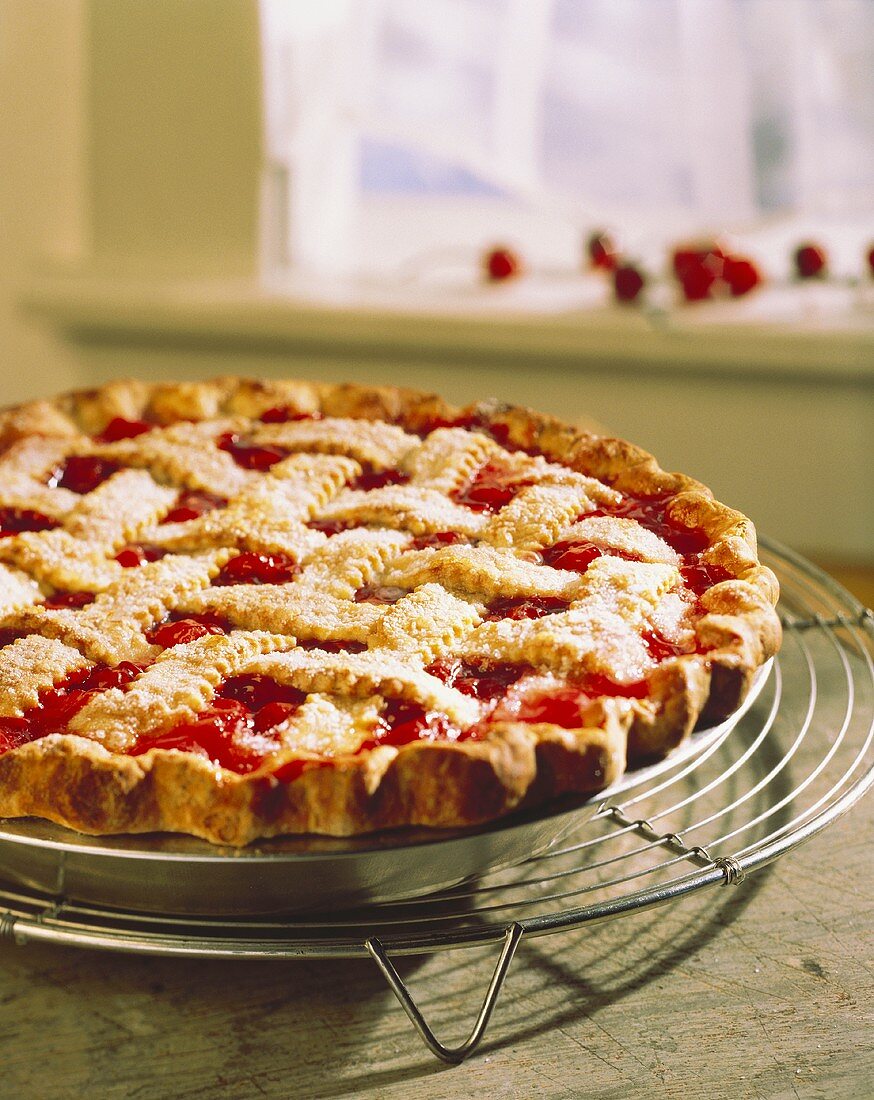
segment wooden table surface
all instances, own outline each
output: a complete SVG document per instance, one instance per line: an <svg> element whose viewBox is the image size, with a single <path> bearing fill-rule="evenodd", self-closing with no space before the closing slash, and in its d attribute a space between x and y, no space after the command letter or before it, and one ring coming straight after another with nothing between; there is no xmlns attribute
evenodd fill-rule
<svg viewBox="0 0 874 1100"><path fill-rule="evenodd" d="M426 1051L370 961L237 962L157 959L91 952L45 944L0 944L0 1098L317 1097L546 1097L869 1098L874 1095L874 896L872 851L874 795L817 837L737 887L705 889L683 901L607 924L522 944L483 1047L461 1067L443 1067ZM466 1033L494 963L495 951L476 948L407 961L403 971L444 1041L458 1041Z"/></svg>

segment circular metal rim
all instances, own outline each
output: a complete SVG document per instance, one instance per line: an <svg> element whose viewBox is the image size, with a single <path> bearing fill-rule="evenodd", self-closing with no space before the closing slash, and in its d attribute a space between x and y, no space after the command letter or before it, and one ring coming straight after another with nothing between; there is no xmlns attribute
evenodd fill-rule
<svg viewBox="0 0 874 1100"><path fill-rule="evenodd" d="M0 911L0 929L25 940L44 940L94 948L152 954L226 958L369 957L367 943L379 922L377 913L365 924L366 915L357 915L357 923L339 924L337 936L302 936L302 929L318 929L319 922L214 922L214 928L238 934L196 940L197 927L204 933L211 923L202 919L175 933L145 931L142 926L159 925L161 920L144 921L137 915L69 907L70 916L92 917L92 925L60 921L63 903L53 909L42 900L43 910L32 914ZM527 935L540 936L606 920L667 903L703 887L737 882L818 834L854 806L874 784L874 762L869 763L837 797L831 798L806 820L807 810L788 827L778 829L729 857L711 858L710 865L662 884L624 894L603 902L539 916L513 918L481 928L452 928L431 932L380 935L381 946L395 954L411 955L497 942L506 938L508 928L516 927ZM840 625L862 632L867 669L874 679L871 645L874 637L874 615L832 578L799 555L773 540L761 539L763 545L838 602L850 613ZM851 767L831 789L829 797L865 757L874 741L874 716L863 745ZM287 928L290 937L272 940L238 935L245 929ZM130 917L129 931L94 925L93 917L107 921ZM38 907L40 900L6 894L19 902ZM823 616L815 615L812 621L816 626Z"/></svg>

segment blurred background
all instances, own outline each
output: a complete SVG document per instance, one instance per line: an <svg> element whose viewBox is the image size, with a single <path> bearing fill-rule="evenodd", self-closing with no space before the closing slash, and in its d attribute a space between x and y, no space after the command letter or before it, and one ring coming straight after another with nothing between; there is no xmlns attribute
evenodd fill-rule
<svg viewBox="0 0 874 1100"><path fill-rule="evenodd" d="M162 378L244 373L392 383L432 389L459 403L494 395L578 420L591 419L655 452L664 467L686 470L756 519L759 529L824 562L871 604L874 581L874 2L866 0L260 0L0 0L0 376L4 404L125 375Z"/></svg>

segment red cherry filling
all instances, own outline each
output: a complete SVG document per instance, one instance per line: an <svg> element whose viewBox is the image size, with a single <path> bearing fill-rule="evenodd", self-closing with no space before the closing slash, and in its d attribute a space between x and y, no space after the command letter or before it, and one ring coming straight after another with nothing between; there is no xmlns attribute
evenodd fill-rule
<svg viewBox="0 0 874 1100"><path fill-rule="evenodd" d="M626 496L616 505L584 514L579 519L603 516L611 516L635 520L641 526L657 535L683 558L680 571L686 586L698 597L714 584L730 578L730 574L719 566L704 564L700 561L701 553L708 547L708 538L701 529L680 527L671 521L666 513L672 494L661 494L647 498ZM542 556L544 563L555 568L584 572L595 558L606 555L632 560L638 560L634 555L614 549L605 549L585 540L564 540L544 550Z"/></svg>
<svg viewBox="0 0 874 1100"><path fill-rule="evenodd" d="M578 728L582 725L584 712L595 699L601 697L646 698L649 689L645 681L624 685L616 683L606 677L594 674L575 684L569 683L565 685L546 689L534 687L527 691L523 688L517 692L510 692L498 705L492 717L493 721L516 721L530 723L549 723L566 728Z"/></svg>
<svg viewBox="0 0 874 1100"><path fill-rule="evenodd" d="M686 558L689 563L684 565L680 570L685 585L699 598L711 587L716 584L731 578L731 574L726 570L716 565L704 564L696 561L697 555L687 555Z"/></svg>
<svg viewBox="0 0 874 1100"><path fill-rule="evenodd" d="M425 419L414 430L420 437L425 438L432 432L441 428L463 428L469 431L477 431L489 436L510 452L522 452L533 455L540 452L534 445L534 438L524 444L512 439L510 429L507 424L500 422L493 422L480 414L469 414L451 419L432 417Z"/></svg>
<svg viewBox="0 0 874 1100"><path fill-rule="evenodd" d="M468 507L475 511L493 513L498 511L511 501L521 490L532 483L528 480L519 477L497 464L489 462L479 469L469 483L452 494L455 501Z"/></svg>
<svg viewBox="0 0 874 1100"><path fill-rule="evenodd" d="M411 476L397 469L388 469L380 471L370 469L363 471L358 477L349 483L349 489L368 491L383 488L387 486L405 484L409 482Z"/></svg>
<svg viewBox="0 0 874 1100"><path fill-rule="evenodd" d="M321 420L324 416L319 412L300 412L289 406L275 406L264 411L259 418L262 423L276 424L308 420Z"/></svg>
<svg viewBox="0 0 874 1100"><path fill-rule="evenodd" d="M37 739L39 735L33 736L31 732L31 727L25 718L3 717L0 721L0 755L5 753Z"/></svg>
<svg viewBox="0 0 874 1100"><path fill-rule="evenodd" d="M291 581L299 572L299 566L291 556L281 553L266 555L249 552L244 552L231 559L212 582L214 586L226 586L242 584L279 584Z"/></svg>
<svg viewBox="0 0 874 1100"><path fill-rule="evenodd" d="M212 703L192 720L180 723L158 736L140 738L130 751L130 755L140 755L154 748L181 750L203 756L222 767L240 774L247 774L260 766L268 754L280 747L278 737L270 734L296 712L305 698L305 694L292 687L280 684L266 676L248 675L230 678L223 683Z"/></svg>
<svg viewBox="0 0 874 1100"><path fill-rule="evenodd" d="M485 621L496 621L501 619L522 620L529 620L564 611L570 606L568 601L555 597L509 597L500 599L489 605Z"/></svg>
<svg viewBox="0 0 874 1100"><path fill-rule="evenodd" d="M352 525L345 521L335 520L313 520L308 522L307 526L315 530L320 531L330 537L343 531L351 529Z"/></svg>
<svg viewBox="0 0 874 1100"><path fill-rule="evenodd" d="M660 537L678 553L682 555L701 552L708 546L708 538L701 529L681 527L673 523L667 516L667 505L673 498L671 494L662 494L647 498L625 496L620 503L605 510L597 510L587 515L594 516L609 515L633 519L646 529L651 531Z"/></svg>
<svg viewBox="0 0 874 1100"><path fill-rule="evenodd" d="M127 661L114 667L98 666L77 671L52 688L40 692L37 706L29 710L20 718L0 718L0 754L53 733L63 733L72 719L92 697L112 688L125 689L144 669L140 666Z"/></svg>
<svg viewBox="0 0 874 1100"><path fill-rule="evenodd" d="M366 643L350 640L299 640L297 645L304 650L319 650L334 653L346 652L353 653L364 652L367 648Z"/></svg>
<svg viewBox="0 0 874 1100"><path fill-rule="evenodd" d="M95 600L96 594L92 592L67 592L59 591L45 598L41 605L48 610L77 609L89 605Z"/></svg>
<svg viewBox="0 0 874 1100"><path fill-rule="evenodd" d="M123 548L114 558L123 568L131 568L138 567L146 563L160 560L169 552L160 547L142 544L132 544Z"/></svg>
<svg viewBox="0 0 874 1100"><path fill-rule="evenodd" d="M439 548L460 543L470 544L469 539L455 531L444 531L415 536L411 543L411 549L420 550L430 548Z"/></svg>
<svg viewBox="0 0 874 1100"><path fill-rule="evenodd" d="M90 671L87 677L79 686L80 690L87 691L104 691L113 688L124 688L145 670L142 666L129 662L122 662L118 665L113 667L98 666Z"/></svg>
<svg viewBox="0 0 874 1100"><path fill-rule="evenodd" d="M179 496L176 503L163 519L162 523L171 523L186 522L197 518L215 509L225 507L228 502L226 498L203 491L183 491Z"/></svg>
<svg viewBox="0 0 874 1100"><path fill-rule="evenodd" d="M658 632L654 630L643 632L642 639L651 658L658 662L679 656L696 652L696 646L694 639L682 644L669 641Z"/></svg>
<svg viewBox="0 0 874 1100"><path fill-rule="evenodd" d="M138 756L152 749L179 750L205 757L217 765L240 774L245 774L257 768L264 758L266 746L252 741L251 715L244 706L234 700L217 698L212 705L189 722L180 723L164 733L154 737L140 737L129 751L129 755Z"/></svg>
<svg viewBox="0 0 874 1100"><path fill-rule="evenodd" d="M270 821L272 816L277 816L281 807L281 803L274 804L275 792L278 793L276 784L287 784L295 781L308 769L334 766L333 759L316 760L300 758L288 761L274 770L269 777L265 777L265 788L259 801L259 812Z"/></svg>
<svg viewBox="0 0 874 1100"><path fill-rule="evenodd" d="M300 706L306 697L305 693L291 686L281 684L267 676L259 674L249 674L228 678L218 691L220 697L235 700L254 712L274 703L293 704L296 708Z"/></svg>
<svg viewBox="0 0 874 1100"><path fill-rule="evenodd" d="M554 568L581 573L585 572L592 561L607 553L604 549L587 540L570 540L561 541L541 551L543 563Z"/></svg>
<svg viewBox="0 0 874 1100"><path fill-rule="evenodd" d="M220 449L229 453L237 464L244 469L262 471L266 471L289 455L289 451L282 447L269 445L265 446L256 445L246 441L234 433L225 433L219 437L217 444Z"/></svg>
<svg viewBox="0 0 874 1100"><path fill-rule="evenodd" d="M59 524L55 520L35 510L10 507L1 507L0 512L0 538L13 536L25 532L37 532L56 528Z"/></svg>
<svg viewBox="0 0 874 1100"><path fill-rule="evenodd" d="M221 635L226 633L226 629L214 616L191 616L172 618L151 628L145 635L148 642L166 649L191 642L208 635Z"/></svg>
<svg viewBox="0 0 874 1100"><path fill-rule="evenodd" d="M354 596L355 602L364 602L380 604L394 604L408 594L408 590L395 586L373 585L365 585L356 591Z"/></svg>
<svg viewBox="0 0 874 1100"><path fill-rule="evenodd" d="M454 726L448 716L440 712L428 711L418 703L399 699L392 699L387 701L378 721L373 737L362 744L358 751L362 752L380 745L402 746L416 741L459 740L464 736L461 730Z"/></svg>
<svg viewBox="0 0 874 1100"><path fill-rule="evenodd" d="M484 702L492 702L503 697L510 686L514 684L530 670L523 666L494 662L472 663L453 658L442 658L432 664L426 671L435 676L448 686Z"/></svg>
<svg viewBox="0 0 874 1100"><path fill-rule="evenodd" d="M121 468L116 464L95 456L71 456L53 473L48 483L49 487L61 487L81 495L91 492Z"/></svg>
<svg viewBox="0 0 874 1100"><path fill-rule="evenodd" d="M100 434L94 437L98 443L111 443L134 438L152 430L156 425L142 420L131 420L120 417L116 417L109 422Z"/></svg>

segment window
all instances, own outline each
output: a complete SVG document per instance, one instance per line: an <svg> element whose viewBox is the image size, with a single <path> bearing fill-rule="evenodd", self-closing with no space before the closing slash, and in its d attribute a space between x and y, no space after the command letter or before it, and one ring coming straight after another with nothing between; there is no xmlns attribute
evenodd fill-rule
<svg viewBox="0 0 874 1100"><path fill-rule="evenodd" d="M866 0L438 0L322 0L318 5L262 0L262 24L273 244L277 259L327 269L378 268L387 262L380 246L354 254L368 203L403 211L384 246L395 264L416 253L419 230L436 210L462 212L441 222L448 249L470 239L471 227L493 233L494 213L511 206L582 229L604 223L625 227L645 251L668 234L765 224L777 217L857 220L874 209L874 6Z"/></svg>

